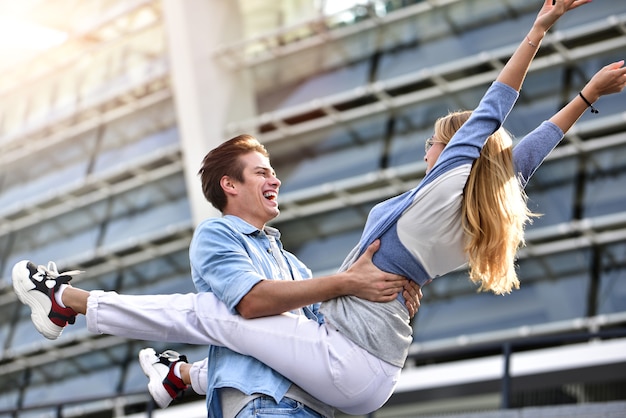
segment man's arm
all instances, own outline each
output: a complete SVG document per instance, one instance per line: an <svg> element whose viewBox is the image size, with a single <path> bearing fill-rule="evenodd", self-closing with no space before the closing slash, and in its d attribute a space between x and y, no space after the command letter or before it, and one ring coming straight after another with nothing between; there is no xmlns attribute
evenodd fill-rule
<svg viewBox="0 0 626 418"><path fill-rule="evenodd" d="M407 284L407 279L401 276L384 272L378 269L372 262L372 256L379 249L380 241L375 241L355 263L351 268L343 272L332 275L297 281L263 280L256 284L240 301L236 308L240 314L247 319L278 314L341 296L351 295L376 302L388 302L394 300L401 291L407 300L407 309L414 314L419 306L420 290Z"/></svg>

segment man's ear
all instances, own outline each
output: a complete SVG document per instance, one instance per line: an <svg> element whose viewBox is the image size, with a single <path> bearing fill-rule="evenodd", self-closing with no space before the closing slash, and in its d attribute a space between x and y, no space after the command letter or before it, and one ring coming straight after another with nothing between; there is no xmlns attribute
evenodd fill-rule
<svg viewBox="0 0 626 418"><path fill-rule="evenodd" d="M235 184L230 177L225 175L220 180L220 184L225 194L231 194L229 195L237 194L237 189L235 185Z"/></svg>

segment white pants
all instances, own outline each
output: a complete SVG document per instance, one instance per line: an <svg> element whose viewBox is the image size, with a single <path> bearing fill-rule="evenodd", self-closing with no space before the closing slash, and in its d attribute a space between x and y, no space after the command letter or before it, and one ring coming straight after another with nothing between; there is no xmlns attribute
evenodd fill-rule
<svg viewBox="0 0 626 418"><path fill-rule="evenodd" d="M381 407L391 395L399 377L401 369L377 358L345 338L330 325L321 325L304 317L287 313L274 316L249 320L230 313L226 306L211 293L162 295L120 295L114 292L93 291L89 297L87 311L87 325L90 332L115 335L140 340L223 346L242 354L254 357L275 370L321 401L349 414L367 414Z"/></svg>
<svg viewBox="0 0 626 418"><path fill-rule="evenodd" d="M190 366L189 372L191 383L191 387L196 394L202 395L206 395L208 388L208 358L205 358L202 360L191 363L191 368Z"/></svg>

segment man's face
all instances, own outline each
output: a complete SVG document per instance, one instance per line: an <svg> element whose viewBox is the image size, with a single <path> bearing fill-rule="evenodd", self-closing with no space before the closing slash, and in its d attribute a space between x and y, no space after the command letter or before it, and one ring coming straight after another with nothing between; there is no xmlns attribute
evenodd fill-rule
<svg viewBox="0 0 626 418"><path fill-rule="evenodd" d="M225 190L228 196L228 205L224 213L237 216L260 229L268 222L279 215L278 202L278 193L281 182L276 176L268 158L257 152L252 152L239 157L240 161L244 163L243 176L244 181L240 182L229 178Z"/></svg>

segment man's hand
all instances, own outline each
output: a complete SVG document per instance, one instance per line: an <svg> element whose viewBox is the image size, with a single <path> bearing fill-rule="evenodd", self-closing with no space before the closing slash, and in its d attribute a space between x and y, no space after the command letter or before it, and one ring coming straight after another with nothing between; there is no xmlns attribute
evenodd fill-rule
<svg viewBox="0 0 626 418"><path fill-rule="evenodd" d="M353 295L363 299L375 302L389 302L394 300L401 291L406 301L406 306L411 316L415 315L419 306L421 295L420 287L401 276L384 272L378 269L372 262L372 257L381 244L378 240L369 246L362 256L346 271L332 275L306 280L261 280L242 298L236 308L241 316L248 319L280 314L298 308L345 295Z"/></svg>
<svg viewBox="0 0 626 418"><path fill-rule="evenodd" d="M351 294L360 298L375 302L388 302L394 300L401 291L402 293L407 283L407 279L399 275L384 272L379 269L373 264L372 259L373 255L380 248L380 241L376 239L366 250L352 266L347 271L351 278L350 284Z"/></svg>
<svg viewBox="0 0 626 418"><path fill-rule="evenodd" d="M405 305L409 312L410 318L413 318L418 311L420 306L420 302L423 295L420 286L415 282L411 280L407 280L407 282L404 287L403 294L404 299L405 297Z"/></svg>

